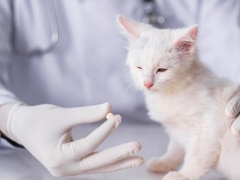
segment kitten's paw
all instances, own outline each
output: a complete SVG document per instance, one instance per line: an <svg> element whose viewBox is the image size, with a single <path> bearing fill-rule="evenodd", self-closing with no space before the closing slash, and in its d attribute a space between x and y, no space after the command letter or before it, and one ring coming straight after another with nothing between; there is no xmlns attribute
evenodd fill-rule
<svg viewBox="0 0 240 180"><path fill-rule="evenodd" d="M174 169L167 163L160 160L160 158L152 158L152 159L148 161L147 166L148 170L155 173L166 173Z"/></svg>
<svg viewBox="0 0 240 180"><path fill-rule="evenodd" d="M172 171L170 172L163 177L162 180L188 180L188 178L187 178L183 175L180 173L176 171Z"/></svg>

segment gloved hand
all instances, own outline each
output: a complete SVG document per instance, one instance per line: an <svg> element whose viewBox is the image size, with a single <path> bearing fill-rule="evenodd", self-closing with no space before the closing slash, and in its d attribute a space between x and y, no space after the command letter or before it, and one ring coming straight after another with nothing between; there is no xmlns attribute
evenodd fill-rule
<svg viewBox="0 0 240 180"><path fill-rule="evenodd" d="M227 117L231 118L235 118L235 119L231 126L231 132L235 135L240 136L240 115L239 117L240 109L240 91L237 91L230 99L226 105L225 109L225 113Z"/></svg>
<svg viewBox="0 0 240 180"><path fill-rule="evenodd" d="M0 128L5 135L22 145L37 159L55 176L76 175L86 173L93 173L113 171L128 168L136 167L143 164L143 160L141 157L131 156L142 148L138 142L131 142L117 146L98 152L93 152L110 134L120 124L121 118L119 115L115 115L110 118L86 137L78 140L73 141L71 134L71 131L73 127L80 124L96 122L106 117L106 115L111 109L108 103L94 106L75 108L64 108L48 104L33 106L29 106L19 103L11 103L0 106Z"/></svg>

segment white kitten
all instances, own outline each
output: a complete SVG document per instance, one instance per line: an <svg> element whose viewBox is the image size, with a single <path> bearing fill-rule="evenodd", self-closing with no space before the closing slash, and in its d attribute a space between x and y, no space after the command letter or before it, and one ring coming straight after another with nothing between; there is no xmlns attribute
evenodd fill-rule
<svg viewBox="0 0 240 180"><path fill-rule="evenodd" d="M171 30L169 29L156 29L149 25L136 22L123 16L118 16L117 19L121 29L129 41L129 50L126 62L130 69L133 81L138 89L144 92L149 115L155 121L162 123L169 135L170 139L168 149L164 156L152 159L148 165L150 170L155 172L168 173L164 178L166 180L195 180L200 179L213 167L219 170L229 179L240 179L240 142L239 137L232 135L230 128L233 120L226 117L224 111L226 103L232 94L239 89L239 86L228 81L217 77L197 59L196 42L198 30L198 26L193 26L188 28Z"/></svg>

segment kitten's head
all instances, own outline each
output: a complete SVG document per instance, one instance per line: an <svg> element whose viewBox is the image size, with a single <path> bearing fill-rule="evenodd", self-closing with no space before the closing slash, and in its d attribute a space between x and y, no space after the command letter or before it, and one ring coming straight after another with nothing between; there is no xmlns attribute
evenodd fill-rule
<svg viewBox="0 0 240 180"><path fill-rule="evenodd" d="M188 28L171 30L169 29L158 29L151 26L150 25L137 22L130 19L122 16L118 16L117 21L123 34L126 36L129 41L127 61L126 62L130 69L131 74L134 82L137 87L142 90L151 91L172 90L181 83L189 72L196 58L196 40L197 36L198 28L197 26L192 26Z"/></svg>

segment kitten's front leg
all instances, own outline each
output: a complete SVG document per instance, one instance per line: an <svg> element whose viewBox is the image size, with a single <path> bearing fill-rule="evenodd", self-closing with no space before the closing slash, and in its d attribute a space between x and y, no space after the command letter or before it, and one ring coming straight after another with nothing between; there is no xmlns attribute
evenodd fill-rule
<svg viewBox="0 0 240 180"><path fill-rule="evenodd" d="M166 173L170 171L175 170L180 166L184 158L184 151L183 149L178 143L175 139L171 138L169 143L167 152L161 157L156 158L152 158L148 163L147 165L149 170L153 172L164 173Z"/></svg>
<svg viewBox="0 0 240 180"><path fill-rule="evenodd" d="M174 171L167 174L163 179L164 180L180 180L184 179L189 180L198 180L202 178L208 171L209 169L215 165L218 159L221 147L219 142L214 138L211 136L207 135L208 132L203 132L198 136L200 137L193 137L189 147L186 153L184 163L182 167L178 172Z"/></svg>

